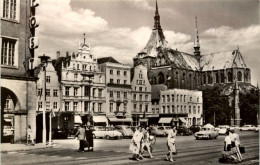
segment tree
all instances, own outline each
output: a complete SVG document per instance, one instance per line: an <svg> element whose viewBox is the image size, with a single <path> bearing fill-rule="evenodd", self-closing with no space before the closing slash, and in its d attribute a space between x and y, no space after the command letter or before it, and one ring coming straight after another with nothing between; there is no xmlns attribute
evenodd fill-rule
<svg viewBox="0 0 260 165"><path fill-rule="evenodd" d="M203 92L203 104L204 116L205 124L208 123L214 124L214 111L215 113L215 124L218 125L230 124L231 115L232 109L233 108L229 106L229 100L227 96L225 96L221 95L221 90L217 87L216 87L212 89L205 89Z"/></svg>
<svg viewBox="0 0 260 165"><path fill-rule="evenodd" d="M259 102L259 95L257 90L253 89L251 91L245 94L240 93L239 101L240 101L239 105L240 109L240 116L242 120L241 123L241 125L248 124L257 124L257 117Z"/></svg>

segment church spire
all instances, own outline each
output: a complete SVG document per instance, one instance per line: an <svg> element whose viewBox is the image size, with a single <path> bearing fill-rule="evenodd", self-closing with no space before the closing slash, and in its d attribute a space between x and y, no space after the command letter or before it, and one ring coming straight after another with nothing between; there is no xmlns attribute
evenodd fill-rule
<svg viewBox="0 0 260 165"><path fill-rule="evenodd" d="M195 17L195 31L194 46L194 53L196 57L200 57L200 48L199 37L197 23L197 17Z"/></svg>
<svg viewBox="0 0 260 165"><path fill-rule="evenodd" d="M160 20L160 16L158 10L157 0L156 1L156 7L154 19L154 29L162 30L161 29Z"/></svg>

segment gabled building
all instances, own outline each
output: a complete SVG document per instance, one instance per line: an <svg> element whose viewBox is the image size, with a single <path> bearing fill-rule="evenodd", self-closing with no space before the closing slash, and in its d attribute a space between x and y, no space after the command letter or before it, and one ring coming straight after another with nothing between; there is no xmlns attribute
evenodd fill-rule
<svg viewBox="0 0 260 165"><path fill-rule="evenodd" d="M130 73L131 67L130 65L122 64L115 60L114 58L110 57L103 57L105 58L100 58L97 60L99 66L101 70L105 75L106 93L107 91L106 98L106 115L109 120L109 124L112 125L117 125L124 124L128 125L132 124L133 121L131 117L132 101L131 103L132 97L131 90Z"/></svg>

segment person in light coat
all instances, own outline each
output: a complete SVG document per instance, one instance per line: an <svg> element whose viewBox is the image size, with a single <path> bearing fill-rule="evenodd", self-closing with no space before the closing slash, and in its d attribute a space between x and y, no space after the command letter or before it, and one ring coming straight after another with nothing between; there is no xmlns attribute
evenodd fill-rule
<svg viewBox="0 0 260 165"><path fill-rule="evenodd" d="M84 152L84 141L86 137L86 133L84 132L86 132L84 127L81 123L80 127L75 135L76 136L74 138L78 137L79 143L79 148L78 152Z"/></svg>
<svg viewBox="0 0 260 165"><path fill-rule="evenodd" d="M169 162L173 162L173 154L175 155L177 154L175 140L177 133L176 126L174 125L172 125L168 135L167 142L168 149L169 151L167 155L165 155L165 159L171 161Z"/></svg>
<svg viewBox="0 0 260 165"><path fill-rule="evenodd" d="M132 150L134 154L133 157L135 160L139 161L140 159L141 145L143 137L143 134L141 126L138 126L137 130L136 130L130 143L130 150Z"/></svg>
<svg viewBox="0 0 260 165"><path fill-rule="evenodd" d="M231 129L230 132L229 137L230 135L231 143L232 144L234 144L231 146L236 148L238 160L241 162L242 160L242 154L240 152L240 148L239 150L240 144L240 142L239 135L235 133L234 129Z"/></svg>

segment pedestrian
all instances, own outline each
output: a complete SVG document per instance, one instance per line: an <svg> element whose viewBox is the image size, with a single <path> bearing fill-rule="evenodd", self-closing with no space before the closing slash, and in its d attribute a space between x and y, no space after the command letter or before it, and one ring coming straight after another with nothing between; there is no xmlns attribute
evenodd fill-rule
<svg viewBox="0 0 260 165"><path fill-rule="evenodd" d="M28 125L27 132L27 144L25 145L29 145L29 141L31 141L31 145L34 145L34 139L33 132L30 125Z"/></svg>
<svg viewBox="0 0 260 165"><path fill-rule="evenodd" d="M240 142L239 135L235 133L235 130L233 129L231 129L230 132L231 143L232 147L235 147L237 154L238 159L241 163L242 159L242 155L239 148L240 146Z"/></svg>
<svg viewBox="0 0 260 165"><path fill-rule="evenodd" d="M84 143L86 136L86 132L84 127L81 123L80 127L75 135L74 139L75 138L78 137L79 143L79 148L78 152L85 152L84 147Z"/></svg>
<svg viewBox="0 0 260 165"><path fill-rule="evenodd" d="M142 127L140 126L138 126L137 129L134 134L132 140L131 140L129 149L133 152L134 155L133 156L134 159L138 161L141 159L140 155L141 147L141 143L143 138Z"/></svg>
<svg viewBox="0 0 260 165"><path fill-rule="evenodd" d="M233 147L232 149L232 144L230 136L230 131L228 130L227 129L224 143L224 151L222 153L222 159L221 157L220 162L227 163L234 161L237 162L237 159L235 155L237 152Z"/></svg>
<svg viewBox="0 0 260 165"><path fill-rule="evenodd" d="M93 144L93 128L92 130L91 126L89 122L87 124L86 135L86 139L88 143L88 151L92 151L93 152L94 151Z"/></svg>
<svg viewBox="0 0 260 165"><path fill-rule="evenodd" d="M172 125L170 130L169 131L167 141L167 145L169 152L168 152L166 156L165 154L165 159L170 161L171 162L176 161L173 159L173 155L176 155L177 153L176 147L175 140L177 133L176 126L174 125Z"/></svg>
<svg viewBox="0 0 260 165"><path fill-rule="evenodd" d="M151 149L150 138L149 138L150 136L149 131L149 127L147 126L145 126L145 129L143 131L143 139L142 148L141 146L142 150L141 155L143 155L144 151L147 151L149 154L151 159L155 158L152 156Z"/></svg>

